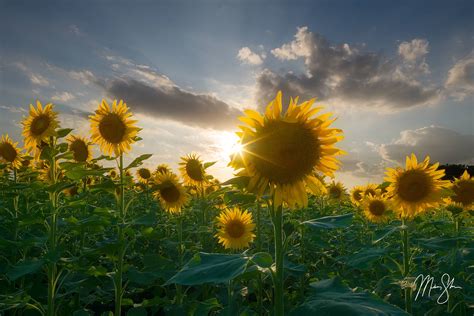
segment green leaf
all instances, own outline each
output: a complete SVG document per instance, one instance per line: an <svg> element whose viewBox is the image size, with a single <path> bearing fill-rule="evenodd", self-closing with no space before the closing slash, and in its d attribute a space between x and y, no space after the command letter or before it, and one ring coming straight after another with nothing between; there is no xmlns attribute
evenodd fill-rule
<svg viewBox="0 0 474 316"><path fill-rule="evenodd" d="M349 226L352 222L353 215L351 212L347 214L335 216L328 216L317 219L309 220L301 223L304 225L307 225L313 228L330 229L343 228Z"/></svg>
<svg viewBox="0 0 474 316"><path fill-rule="evenodd" d="M456 247L458 241L465 240L469 240L468 238L464 237L434 237L430 238L420 238L416 240L422 247L432 250L450 250Z"/></svg>
<svg viewBox="0 0 474 316"><path fill-rule="evenodd" d="M58 182L54 184L47 187L46 190L47 191L53 193L59 192L71 187L73 187L75 184L67 182Z"/></svg>
<svg viewBox="0 0 474 316"><path fill-rule="evenodd" d="M142 307L134 307L128 310L126 315L129 316L147 316L148 314L146 308Z"/></svg>
<svg viewBox="0 0 474 316"><path fill-rule="evenodd" d="M43 265L44 264L44 260L34 260L32 261L24 261L17 265L12 267L7 273L8 278L12 281L14 281L23 276L29 274L34 273L40 269Z"/></svg>
<svg viewBox="0 0 474 316"><path fill-rule="evenodd" d="M203 164L203 168L206 169L212 166L217 162L215 161L213 162L207 162Z"/></svg>
<svg viewBox="0 0 474 316"><path fill-rule="evenodd" d="M61 138L66 137L72 130L73 132L73 129L67 128L62 128L64 129L60 129L56 131L57 135L57 138Z"/></svg>
<svg viewBox="0 0 474 316"><path fill-rule="evenodd" d="M242 189L247 187L250 179L250 177L246 176L239 176L230 179L222 183L222 185L231 185L237 188L238 188Z"/></svg>
<svg viewBox="0 0 474 316"><path fill-rule="evenodd" d="M369 248L358 252L354 254L351 254L347 256L340 257L339 259L349 265L355 268L362 269L369 268L370 264L379 259L387 253L387 250L382 248Z"/></svg>
<svg viewBox="0 0 474 316"><path fill-rule="evenodd" d="M153 155L151 154L143 154L136 158L125 168L126 170L132 168L138 167L138 166L142 165L143 161L150 158Z"/></svg>
<svg viewBox="0 0 474 316"><path fill-rule="evenodd" d="M225 283L244 273L249 259L239 254L228 254L206 253L200 252L193 257L183 268L183 269L166 282L166 284L197 285L207 283Z"/></svg>
<svg viewBox="0 0 474 316"><path fill-rule="evenodd" d="M393 228L388 227L389 230L385 229L376 232L374 238L376 239L371 243L375 244L378 243L395 232L401 230L401 227L399 226L395 226L397 227L391 227Z"/></svg>
<svg viewBox="0 0 474 316"><path fill-rule="evenodd" d="M272 255L266 252L260 252L255 254L250 258L251 261L257 265L262 268L270 268L273 263L273 260Z"/></svg>
<svg viewBox="0 0 474 316"><path fill-rule="evenodd" d="M317 315L321 316L344 315L358 316L373 315L388 316L409 315L395 306L385 302L376 296L366 292L354 292L342 283L340 279L337 277L332 279L328 279L317 282L311 284L310 294L303 304L293 310L290 314L298 316L303 315Z"/></svg>

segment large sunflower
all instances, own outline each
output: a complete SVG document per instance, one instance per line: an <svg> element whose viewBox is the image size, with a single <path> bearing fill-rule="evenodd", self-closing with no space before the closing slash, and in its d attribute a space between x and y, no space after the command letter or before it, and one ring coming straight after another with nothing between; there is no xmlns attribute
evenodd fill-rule
<svg viewBox="0 0 474 316"><path fill-rule="evenodd" d="M354 186L350 193L350 198L353 204L359 207L364 197L365 186Z"/></svg>
<svg viewBox="0 0 474 316"><path fill-rule="evenodd" d="M177 213L181 212L181 208L188 202L188 195L185 190L185 189L179 181L176 175L170 173L156 174L155 181L157 185L157 190L154 194L155 198L159 199L161 206L166 210L171 213Z"/></svg>
<svg viewBox="0 0 474 316"><path fill-rule="evenodd" d="M388 196L392 198L395 210L400 213L403 218L411 218L431 207L435 207L441 202L441 189L449 184L449 181L441 180L445 173L444 170L438 170L439 163L429 165L429 156L423 162L418 163L416 156L412 153L411 157L406 156L406 169L398 168L396 169L388 168L386 173L387 177L384 179L390 183L387 189Z"/></svg>
<svg viewBox="0 0 474 316"><path fill-rule="evenodd" d="M184 157L181 157L182 161L178 164L180 164L180 171L185 183L189 185L202 185L207 181L204 166L198 155L194 154L190 154Z"/></svg>
<svg viewBox="0 0 474 316"><path fill-rule="evenodd" d="M110 108L106 101L104 99L101 103L93 116L90 116L91 128L91 137L94 142L100 145L101 150L106 154L114 154L118 156L123 153L128 152L131 148L131 144L135 142L135 138L140 129L135 126L136 121L131 119L132 114L125 103L121 99L117 105L117 100L114 100L112 108Z"/></svg>
<svg viewBox="0 0 474 316"><path fill-rule="evenodd" d="M241 170L238 175L251 177L247 189L262 196L268 187L269 193L274 195L275 205L280 205L285 201L290 207L307 205L306 185L317 195L320 190L319 180L313 174L318 171L330 177L339 167L339 163L334 156L343 153L333 145L343 138L341 129L328 128L335 119L330 119L331 113L315 117L315 114L322 108L312 108L314 99L298 104L298 98L292 99L286 112L282 113L282 95L279 91L276 98L268 104L264 116L252 110L245 111L246 116L240 118L247 126L240 126L241 131L236 134L240 137L241 151L233 156L230 165L235 169Z"/></svg>
<svg viewBox="0 0 474 316"><path fill-rule="evenodd" d="M152 176L152 175L150 170L146 168L139 168L136 173L138 181L144 184L147 184L150 180Z"/></svg>
<svg viewBox="0 0 474 316"><path fill-rule="evenodd" d="M390 205L388 201L385 196L379 195L374 195L370 194L364 198L361 204L364 214L370 221L378 223L386 222L389 217L389 213Z"/></svg>
<svg viewBox="0 0 474 316"><path fill-rule="evenodd" d="M12 168L17 169L21 168L23 160L21 153L18 147L17 148L18 143L14 143L12 139L8 135L2 135L0 142L0 161L4 161L11 164Z"/></svg>
<svg viewBox="0 0 474 316"><path fill-rule="evenodd" d="M474 206L474 178L470 176L466 169L461 177L456 179L451 185L450 188L453 192L453 195L448 198L449 202L460 206L465 210L471 210Z"/></svg>
<svg viewBox="0 0 474 316"><path fill-rule="evenodd" d="M253 232L255 225L252 219L252 215L247 210L242 212L240 209L235 207L236 208L223 210L217 218L218 222L218 231L215 236L222 245L227 249L240 249L248 247L255 237Z"/></svg>
<svg viewBox="0 0 474 316"><path fill-rule="evenodd" d="M29 116L22 121L24 138L25 146L30 152L36 149L43 142L48 142L50 137L55 135L56 128L60 125L57 119L57 113L53 111L53 105L50 103L43 107L38 100L36 110L32 104L30 107Z"/></svg>
<svg viewBox="0 0 474 316"><path fill-rule="evenodd" d="M93 158L92 157L92 153L91 151L89 142L84 138L77 136L71 135L66 139L69 143L69 149L73 154L73 159L78 162L84 162L88 161Z"/></svg>

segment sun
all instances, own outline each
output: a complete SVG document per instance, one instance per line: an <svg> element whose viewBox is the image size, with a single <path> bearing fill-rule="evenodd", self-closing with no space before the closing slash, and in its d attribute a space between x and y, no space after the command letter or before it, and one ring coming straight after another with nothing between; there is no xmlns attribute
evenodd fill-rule
<svg viewBox="0 0 474 316"><path fill-rule="evenodd" d="M229 160L232 155L240 153L242 151L243 147L238 136L234 133L228 132L222 132L217 137L217 146L219 149L219 153L222 159Z"/></svg>

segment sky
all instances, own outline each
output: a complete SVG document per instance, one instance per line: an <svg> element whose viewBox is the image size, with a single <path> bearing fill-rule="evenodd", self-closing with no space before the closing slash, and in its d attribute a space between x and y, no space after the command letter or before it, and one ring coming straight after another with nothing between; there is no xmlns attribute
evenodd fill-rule
<svg viewBox="0 0 474 316"><path fill-rule="evenodd" d="M316 105L338 117L332 126L343 129L345 138L339 146L348 153L341 158L342 168L335 176L348 186L382 181L385 168L399 165L412 151L422 158L426 155L442 163L474 164L474 3L470 1L160 1L0 1L0 134L8 133L17 140L21 140L21 120L26 116L29 105L39 100L43 103L52 102L60 113L61 126L75 128L74 133L86 136L89 132L88 117L102 100L124 99L138 120L143 140L135 144L128 160L144 153L154 154L145 164L152 168L160 163L166 163L176 170L181 156L194 152L206 161L218 161L208 172L222 180L232 177L233 170L227 167L229 154L234 148L239 117L244 109L262 110L280 89L285 100L298 95L303 100L317 97Z"/></svg>

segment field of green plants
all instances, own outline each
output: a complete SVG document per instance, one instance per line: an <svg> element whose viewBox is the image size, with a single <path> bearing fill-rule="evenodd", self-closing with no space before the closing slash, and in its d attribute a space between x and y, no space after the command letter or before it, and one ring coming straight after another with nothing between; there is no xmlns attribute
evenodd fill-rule
<svg viewBox="0 0 474 316"><path fill-rule="evenodd" d="M90 140L61 125L52 106L33 106L23 124L23 147L5 135L0 142L0 315L389 315L474 315L474 231L473 227L474 181L467 172L452 181L444 180L444 172L427 159L419 163L414 155L407 158L407 164L388 171L386 182L348 189L330 178L339 165L335 157L344 153L333 146L342 138L342 130L328 128L332 121L326 113L318 116L311 102L293 101L284 112L280 94L267 108L266 113L246 112L239 137L241 146L233 155L231 164L236 170L236 177L222 183L206 171L214 162L203 162L196 154L181 158L179 176L164 164L152 169L144 168L153 151L125 165L124 158L141 139L131 113L122 101L109 106L104 100L92 118ZM435 278L425 288L419 274ZM99 146L103 156L92 157L92 145Z"/></svg>

